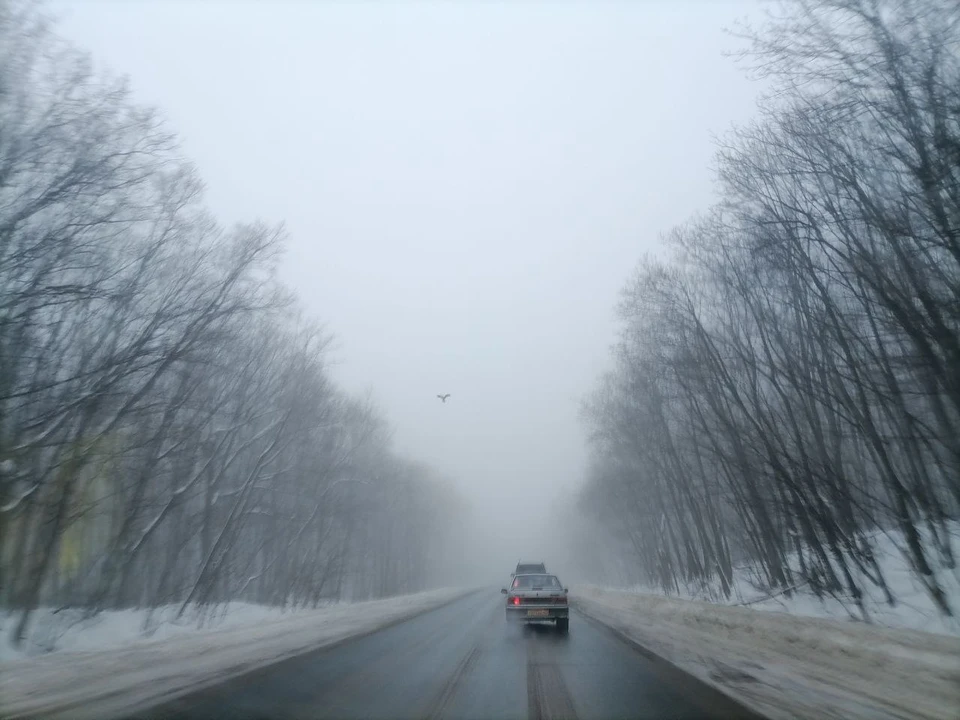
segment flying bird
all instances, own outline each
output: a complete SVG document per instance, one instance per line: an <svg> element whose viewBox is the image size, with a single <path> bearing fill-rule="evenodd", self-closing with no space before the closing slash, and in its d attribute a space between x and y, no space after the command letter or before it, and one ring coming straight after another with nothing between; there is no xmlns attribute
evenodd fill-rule
<svg viewBox="0 0 960 720"><path fill-rule="evenodd" d="M446 401L446 399L450 397L449 393L445 394L438 394L437 396L444 404Z"/></svg>

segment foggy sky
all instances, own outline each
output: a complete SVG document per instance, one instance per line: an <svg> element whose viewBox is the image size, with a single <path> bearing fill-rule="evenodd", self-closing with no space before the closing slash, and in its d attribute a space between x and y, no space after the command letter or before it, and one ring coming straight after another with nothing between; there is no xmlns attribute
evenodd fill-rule
<svg viewBox="0 0 960 720"><path fill-rule="evenodd" d="M474 508L490 567L508 568L520 555L564 566L541 539L552 499L581 479L586 455L577 406L604 368L615 331L613 305L634 263L658 247L658 235L711 203L713 136L754 115L756 88L722 52L738 46L722 29L758 11L756 2L696 2L416 3L228 2L63 0L49 5L61 18L60 32L93 54L97 67L129 75L138 100L160 107L208 184L208 203L222 221L285 221L291 240L281 273L337 339L333 374L348 391L371 392L394 426L397 449L433 465L457 481ZM453 394L444 406L435 394Z"/></svg>

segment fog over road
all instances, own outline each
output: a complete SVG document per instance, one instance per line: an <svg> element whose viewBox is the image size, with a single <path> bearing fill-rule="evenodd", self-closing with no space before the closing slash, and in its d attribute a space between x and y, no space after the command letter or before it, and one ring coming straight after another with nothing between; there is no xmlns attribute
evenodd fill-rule
<svg viewBox="0 0 960 720"><path fill-rule="evenodd" d="M329 718L366 720L406 718L486 718L490 719L555 718L670 718L674 720L710 717L709 709L695 704L689 692L673 687L652 662L607 630L575 612L568 636L559 635L552 626L523 628L505 625L502 597L494 589L477 592L431 612L333 648L308 654L179 700L163 708L137 716L136 720L231 718L246 720L267 718L302 719Z"/></svg>

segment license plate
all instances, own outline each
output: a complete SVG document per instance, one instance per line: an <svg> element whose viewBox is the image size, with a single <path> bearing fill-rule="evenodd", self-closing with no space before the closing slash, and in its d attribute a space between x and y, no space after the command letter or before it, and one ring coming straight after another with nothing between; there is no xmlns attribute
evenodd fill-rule
<svg viewBox="0 0 960 720"><path fill-rule="evenodd" d="M543 609L532 609L527 611L527 617L549 617L549 610Z"/></svg>

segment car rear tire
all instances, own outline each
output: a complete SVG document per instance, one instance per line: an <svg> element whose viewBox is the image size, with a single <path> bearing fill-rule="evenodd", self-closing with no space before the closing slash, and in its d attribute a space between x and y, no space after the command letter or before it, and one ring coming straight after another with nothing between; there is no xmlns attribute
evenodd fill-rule
<svg viewBox="0 0 960 720"><path fill-rule="evenodd" d="M568 633L569 629L569 618L559 618L556 622L557 629L560 633L564 634Z"/></svg>

